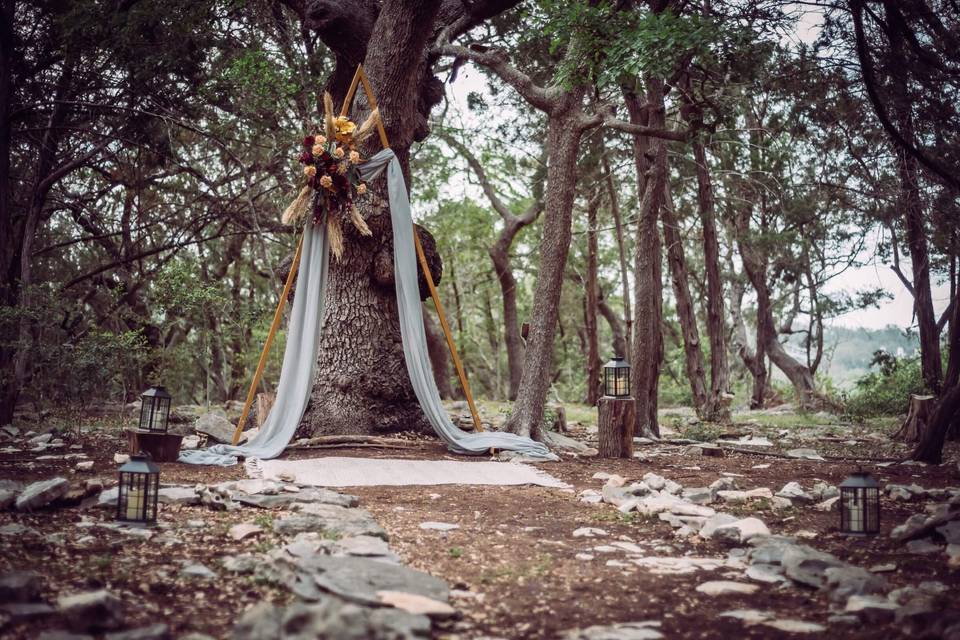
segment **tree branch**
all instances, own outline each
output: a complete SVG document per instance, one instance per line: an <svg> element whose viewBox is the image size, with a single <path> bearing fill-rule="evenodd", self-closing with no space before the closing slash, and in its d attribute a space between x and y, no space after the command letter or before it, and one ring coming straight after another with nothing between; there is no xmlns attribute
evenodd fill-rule
<svg viewBox="0 0 960 640"><path fill-rule="evenodd" d="M449 44L438 47L437 51L442 55L458 58L464 58L487 68L512 87L532 106L548 114L560 106L559 96L553 91L539 86L528 76L509 64L509 56L501 50L493 50L482 52L464 47Z"/></svg>

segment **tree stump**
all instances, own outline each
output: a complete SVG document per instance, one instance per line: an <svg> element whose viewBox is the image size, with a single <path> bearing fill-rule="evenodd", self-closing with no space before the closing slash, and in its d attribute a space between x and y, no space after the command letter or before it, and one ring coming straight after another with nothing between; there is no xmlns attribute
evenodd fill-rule
<svg viewBox="0 0 960 640"><path fill-rule="evenodd" d="M633 398L617 398L604 396L598 402L599 419L598 426L598 457L605 458L633 458L633 426L635 421L636 403Z"/></svg>
<svg viewBox="0 0 960 640"><path fill-rule="evenodd" d="M927 428L936 402L936 397L931 395L923 396L912 394L910 398L909 410L906 418L892 438L909 442L919 442Z"/></svg>

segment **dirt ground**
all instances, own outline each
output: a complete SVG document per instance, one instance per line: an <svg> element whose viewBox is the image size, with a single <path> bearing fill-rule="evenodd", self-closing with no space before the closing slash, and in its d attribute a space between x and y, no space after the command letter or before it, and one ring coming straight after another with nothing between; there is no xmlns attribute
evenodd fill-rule
<svg viewBox="0 0 960 640"><path fill-rule="evenodd" d="M725 474L734 474L741 489L768 487L775 492L793 479L808 489L820 479L837 485L857 465L848 461L815 462L732 452L722 459L690 454L684 446L650 445L637 450L646 459L613 460L579 457L538 466L573 486L573 491L528 487L429 486L423 487L360 487L351 490L389 533L391 545L406 564L444 579L459 593L452 602L463 614L460 620L444 623L438 637L553 638L567 629L618 622L658 620L666 638L772 638L793 636L764 626L749 626L717 614L732 609L756 609L826 625L830 610L826 596L800 587L763 588L754 595L709 596L694 590L705 580L742 579L741 571L703 571L680 575L656 575L636 566L607 565L624 554L591 552L593 546L617 540L636 543L652 556L725 557L728 549L715 541L674 538L672 527L656 518L620 513L610 505L579 503L576 494L585 489L601 489L602 481L591 478L597 472L616 473L633 480L651 471L689 487L703 487ZM31 568L45 576L44 598L53 603L57 596L103 586L123 597L129 626L165 621L177 637L193 630L224 638L242 611L260 600L288 601L291 597L284 589L224 571L217 558L247 550L265 551L279 541L269 533L245 542L232 542L226 531L237 522L269 523L278 511L214 512L199 506L161 506L160 525L149 540L94 525L112 522L112 510L53 507L33 514L0 511L0 528L16 522L37 532L0 535L0 571ZM722 507L727 512L756 515L776 534L795 535L820 549L863 567L892 563L897 570L883 574L895 588L935 579L949 586L960 607L960 571L949 569L941 556L911 555L887 536L891 529L924 507L922 502L902 503L883 499L881 535L864 539L849 539L836 533L838 516L808 507L774 511L764 502ZM81 435L63 433L67 445L79 445L94 463L94 473L74 472L75 460L36 461L34 453L0 453L0 478L28 481L60 475L79 482L98 477L108 485L115 481L114 453L125 450L117 433L99 430ZM947 464L936 467L906 465L866 466L882 483L918 484L926 488L960 486L957 446L950 444ZM338 456L454 459L438 442L420 441L397 451L371 448L289 452L295 458ZM243 467L198 467L173 463L161 465L163 484L208 484L244 477ZM43 618L0 628L3 638L32 638L42 629L60 626ZM881 458L898 453L881 438L848 446L845 454ZM850 626L839 628L843 638L899 637L893 627ZM185 563L201 563L219 574L213 581L179 574ZM820 450L843 456L844 444L821 434ZM597 526L609 534L598 538L572 537L574 529ZM446 532L420 529L425 520L457 524L460 528ZM578 560L575 555L589 551L593 560ZM50 454L77 453L79 449L63 449ZM837 634L836 626L822 636Z"/></svg>

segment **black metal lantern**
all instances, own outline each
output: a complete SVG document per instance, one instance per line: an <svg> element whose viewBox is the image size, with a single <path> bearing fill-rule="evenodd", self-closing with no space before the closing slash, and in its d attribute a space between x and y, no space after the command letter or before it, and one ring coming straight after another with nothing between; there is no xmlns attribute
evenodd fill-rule
<svg viewBox="0 0 960 640"><path fill-rule="evenodd" d="M172 397L162 385L148 390L141 395L141 410L139 424L139 429L145 431L166 433L168 428L168 420Z"/></svg>
<svg viewBox="0 0 960 640"><path fill-rule="evenodd" d="M879 533L880 527L880 509L879 484L871 475L863 470L859 469L839 485L840 497L841 533L849 535L861 536Z"/></svg>
<svg viewBox="0 0 960 640"><path fill-rule="evenodd" d="M131 456L130 460L119 468L119 482L117 508L117 519L130 524L145 525L156 522L157 512L160 468L153 463L149 455L142 452Z"/></svg>
<svg viewBox="0 0 960 640"><path fill-rule="evenodd" d="M630 367L624 360L623 356L615 356L612 360L605 365L603 369L603 388L605 396L620 397L630 397Z"/></svg>

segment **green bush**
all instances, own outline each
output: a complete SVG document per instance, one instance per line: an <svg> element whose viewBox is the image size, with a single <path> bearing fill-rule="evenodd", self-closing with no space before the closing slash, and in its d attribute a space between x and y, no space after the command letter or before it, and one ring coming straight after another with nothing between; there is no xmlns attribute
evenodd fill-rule
<svg viewBox="0 0 960 640"><path fill-rule="evenodd" d="M923 382L919 359L915 358L898 358L884 351L876 351L870 367L876 366L879 370L868 374L857 380L855 389L846 402L846 410L849 415L860 418L902 414L908 410L910 394L924 394L928 392Z"/></svg>

